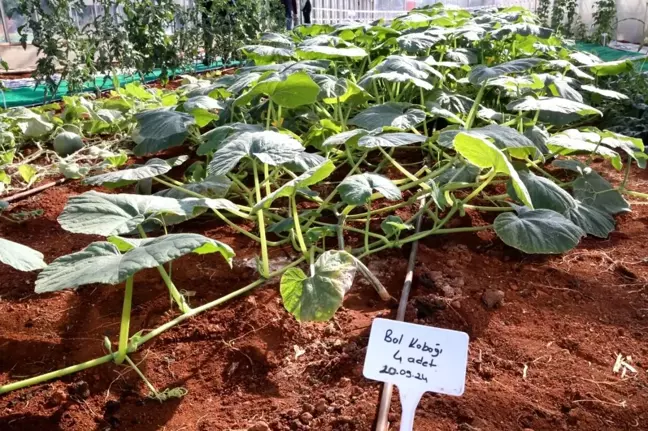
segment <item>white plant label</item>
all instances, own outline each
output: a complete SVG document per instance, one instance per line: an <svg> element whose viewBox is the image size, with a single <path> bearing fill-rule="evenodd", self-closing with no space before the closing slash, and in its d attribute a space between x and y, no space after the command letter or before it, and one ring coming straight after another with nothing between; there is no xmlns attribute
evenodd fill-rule
<svg viewBox="0 0 648 431"><path fill-rule="evenodd" d="M366 378L394 384L399 388L402 410L400 431L408 431L413 429L415 410L424 392L432 392L456 396L463 395L467 365L469 335L463 332L378 318L373 321L364 366L363 373Z"/></svg>

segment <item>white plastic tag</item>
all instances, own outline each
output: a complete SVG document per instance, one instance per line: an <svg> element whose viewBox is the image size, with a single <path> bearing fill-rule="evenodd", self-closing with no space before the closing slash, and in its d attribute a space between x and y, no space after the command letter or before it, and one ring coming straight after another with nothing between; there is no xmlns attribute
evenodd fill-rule
<svg viewBox="0 0 648 431"><path fill-rule="evenodd" d="M363 371L365 377L374 380L391 383L398 386L402 406L401 431L412 431L415 411L422 395L427 391L457 396L462 395L464 391L467 363L469 335L463 332L385 319L374 319L372 326Z"/></svg>

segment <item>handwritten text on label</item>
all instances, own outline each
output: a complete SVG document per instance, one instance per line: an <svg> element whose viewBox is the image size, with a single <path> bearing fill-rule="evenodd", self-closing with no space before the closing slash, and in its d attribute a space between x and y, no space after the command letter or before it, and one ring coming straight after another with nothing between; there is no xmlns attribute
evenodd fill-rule
<svg viewBox="0 0 648 431"><path fill-rule="evenodd" d="M463 394L467 360L468 335L461 332L383 319L375 319L372 326L369 344L365 361L364 374L367 378L397 384L400 389L409 388L424 392L429 391L454 395Z"/></svg>

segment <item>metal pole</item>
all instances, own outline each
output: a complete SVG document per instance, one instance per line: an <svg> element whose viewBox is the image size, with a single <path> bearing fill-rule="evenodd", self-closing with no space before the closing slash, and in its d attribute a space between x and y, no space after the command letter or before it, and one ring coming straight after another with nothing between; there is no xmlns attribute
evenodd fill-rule
<svg viewBox="0 0 648 431"><path fill-rule="evenodd" d="M396 320L400 321L404 321L406 309L413 279L413 273L417 255L418 244L418 240L413 242L410 254L404 283L397 312ZM393 389L393 384L389 383L385 383L381 397L376 425L376 431L387 431L389 426L388 421L388 416L390 408ZM420 199L420 207L421 211L416 222L416 234L420 231L422 223L424 211L426 204L425 196Z"/></svg>
<svg viewBox="0 0 648 431"><path fill-rule="evenodd" d="M0 0L0 13L2 16L3 32L4 30L5 39L7 43L10 43L9 35L8 30L7 18L5 12L3 4L3 1Z"/></svg>

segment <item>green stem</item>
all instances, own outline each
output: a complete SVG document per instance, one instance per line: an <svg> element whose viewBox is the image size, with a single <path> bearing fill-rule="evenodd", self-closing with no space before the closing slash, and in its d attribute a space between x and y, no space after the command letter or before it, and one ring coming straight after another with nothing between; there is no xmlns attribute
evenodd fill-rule
<svg viewBox="0 0 648 431"><path fill-rule="evenodd" d="M367 256L389 248L397 248L407 243L422 239L428 236L433 235L467 232L476 232L492 228L492 225L488 225L484 226L440 229L433 229L421 232L418 234L412 235L404 239L390 243L390 244L381 246L373 249L358 256L358 260Z"/></svg>
<svg viewBox="0 0 648 431"><path fill-rule="evenodd" d="M629 190L623 188L622 193L626 194L630 196L636 197L648 200L648 194Z"/></svg>
<svg viewBox="0 0 648 431"><path fill-rule="evenodd" d="M632 159L629 155L627 165L625 172L623 181L619 187L620 190L624 190L629 179L631 169Z"/></svg>
<svg viewBox="0 0 648 431"><path fill-rule="evenodd" d="M369 213L365 220L364 238L364 242L365 250L368 251L369 249L369 234L370 230L371 214L371 210L370 206L367 206L368 213Z"/></svg>
<svg viewBox="0 0 648 431"><path fill-rule="evenodd" d="M176 185L168 182L159 178L153 178L153 180L169 187L183 192L190 196L195 197L201 199L207 199L207 197L201 194L195 192ZM252 217L240 211L233 209L228 208L227 210L233 214L241 218L248 220ZM238 204L239 208L244 208L249 210L250 208L239 205Z"/></svg>
<svg viewBox="0 0 648 431"><path fill-rule="evenodd" d="M515 210L511 207L503 207L483 206L465 204L463 208L478 210L478 211L495 212L504 212L513 211Z"/></svg>
<svg viewBox="0 0 648 431"><path fill-rule="evenodd" d="M263 209L258 209L257 216L261 245L262 265L261 276L267 278L270 272L269 269L268 246L266 240L265 223ZM259 176L256 161L252 162L255 186L255 190L257 202L261 201L261 191L259 183Z"/></svg>
<svg viewBox="0 0 648 431"><path fill-rule="evenodd" d="M497 172L495 169L491 169L491 171L488 175L486 179L471 193L465 198L461 201L465 204L475 197L494 179L497 174Z"/></svg>
<svg viewBox="0 0 648 431"><path fill-rule="evenodd" d="M16 382L1 386L0 387L0 395L6 393L41 383L75 373L103 364L110 362L113 360L115 354L112 353L107 355L88 361L48 373Z"/></svg>
<svg viewBox="0 0 648 431"><path fill-rule="evenodd" d="M199 307L193 309L188 313L181 315L170 321L164 324L140 338L136 347L147 342L187 319L217 306L227 301L250 291L266 282L267 280L262 278L250 284L231 293ZM270 279L281 274L290 268L297 266L303 262L307 257L302 256L288 265L280 269L269 274L268 275L267 279Z"/></svg>
<svg viewBox="0 0 648 431"><path fill-rule="evenodd" d="M166 270L163 265L158 265L157 269L160 275L168 289L171 296L178 306L180 311L184 314L192 309L187 303L184 297L179 291L169 276ZM146 238L147 236L144 230L141 225L138 225L138 230L142 238Z"/></svg>
<svg viewBox="0 0 648 431"><path fill-rule="evenodd" d="M117 356L115 358L115 363L120 364L123 362L127 354L128 344L129 339L130 319L133 290L133 276L127 278L125 285L125 290L124 297L121 320L118 350Z"/></svg>
<svg viewBox="0 0 648 431"><path fill-rule="evenodd" d="M125 358L130 367L132 367L139 376L145 383L148 387L156 399L160 399L160 395L158 391L156 389L149 381L137 366L130 358L126 356Z"/></svg>
<svg viewBox="0 0 648 431"><path fill-rule="evenodd" d="M268 99L269 106L268 107L266 119L266 130L270 130L271 120L272 111L273 105L272 99Z"/></svg>
<svg viewBox="0 0 648 431"><path fill-rule="evenodd" d="M233 174L228 175L228 176L245 194L249 204L253 204L252 203L253 194L252 191Z"/></svg>
<svg viewBox="0 0 648 431"><path fill-rule="evenodd" d="M378 147L387 160L398 170L405 176L413 182L420 180L418 178L408 171L403 167L386 152L382 147ZM425 190L430 190L430 186L428 186L425 182L421 182L421 187Z"/></svg>
<svg viewBox="0 0 648 431"><path fill-rule="evenodd" d="M465 129L467 130L471 128L473 124L479 109L480 104L485 92L486 86L483 82L475 98L473 106L472 106L465 124Z"/></svg>
<svg viewBox="0 0 648 431"><path fill-rule="evenodd" d="M269 165L265 163L263 165L264 174L265 190L266 196L270 194L271 194L271 183L269 180L270 175L269 172Z"/></svg>
<svg viewBox="0 0 648 431"><path fill-rule="evenodd" d="M424 91L422 87L419 87L420 93L421 105L425 107L425 104ZM427 121L427 117L426 117L423 122L424 134L425 136L429 136L428 134Z"/></svg>
<svg viewBox="0 0 648 431"><path fill-rule="evenodd" d="M302 233L299 216L297 210L297 205L294 192L290 198L289 204L291 208L293 220L293 224L295 229L295 231L300 248L301 252L305 255L307 254L308 250L305 243Z"/></svg>

